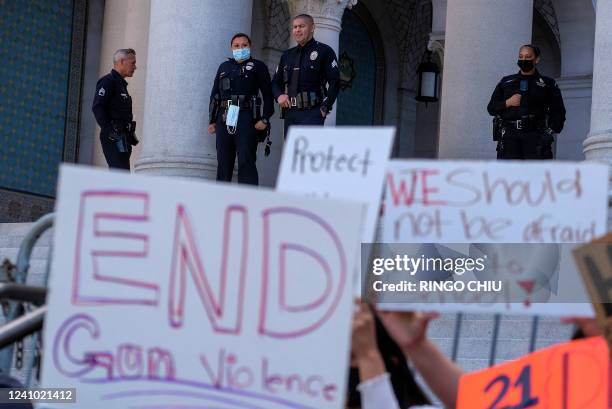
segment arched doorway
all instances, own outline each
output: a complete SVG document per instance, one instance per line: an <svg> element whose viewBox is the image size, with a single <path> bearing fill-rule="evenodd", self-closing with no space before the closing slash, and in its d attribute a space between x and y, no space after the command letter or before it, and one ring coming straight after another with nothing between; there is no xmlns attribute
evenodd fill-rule
<svg viewBox="0 0 612 409"><path fill-rule="evenodd" d="M339 60L341 76L341 90L338 97L336 125L374 125L382 123L383 112L384 64L383 46L378 30L370 13L362 3L358 3L353 9L344 11L340 36L339 53Z"/></svg>

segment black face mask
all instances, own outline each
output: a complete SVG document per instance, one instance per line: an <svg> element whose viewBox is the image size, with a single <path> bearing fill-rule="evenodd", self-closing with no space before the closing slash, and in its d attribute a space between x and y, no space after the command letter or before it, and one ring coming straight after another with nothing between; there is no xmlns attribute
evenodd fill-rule
<svg viewBox="0 0 612 409"><path fill-rule="evenodd" d="M522 71L524 72L528 72L532 71L535 65L533 60L518 60L517 64Z"/></svg>

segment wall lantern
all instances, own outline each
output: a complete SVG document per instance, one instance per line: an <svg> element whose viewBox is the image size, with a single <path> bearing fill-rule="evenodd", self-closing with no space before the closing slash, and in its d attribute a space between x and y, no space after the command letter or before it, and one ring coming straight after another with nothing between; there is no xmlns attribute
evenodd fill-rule
<svg viewBox="0 0 612 409"><path fill-rule="evenodd" d="M438 95L439 73L440 71L436 63L432 61L432 52L428 50L426 53L426 60L420 64L417 71L418 77L418 86L416 100L418 101L427 103L432 102L436 102L439 100Z"/></svg>

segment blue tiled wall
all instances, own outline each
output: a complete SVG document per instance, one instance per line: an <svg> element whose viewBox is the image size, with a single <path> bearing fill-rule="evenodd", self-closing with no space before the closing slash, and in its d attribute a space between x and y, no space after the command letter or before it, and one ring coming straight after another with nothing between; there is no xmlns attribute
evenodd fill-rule
<svg viewBox="0 0 612 409"><path fill-rule="evenodd" d="M374 103L376 72L375 56L372 42L366 27L353 12L346 10L343 16L342 29L340 36L339 57L345 51L353 61L356 74L351 87L340 92L337 105L337 125L372 125L374 120Z"/></svg>
<svg viewBox="0 0 612 409"><path fill-rule="evenodd" d="M63 155L64 138L71 44L73 0L0 0L0 88L0 187L48 196L54 196L58 167Z"/></svg>

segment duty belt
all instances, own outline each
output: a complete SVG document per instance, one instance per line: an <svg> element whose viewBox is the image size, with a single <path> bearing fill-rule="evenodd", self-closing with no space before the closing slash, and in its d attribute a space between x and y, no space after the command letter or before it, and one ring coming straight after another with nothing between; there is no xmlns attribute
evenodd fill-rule
<svg viewBox="0 0 612 409"><path fill-rule="evenodd" d="M547 128L547 121L544 119L527 119L525 120L504 120L503 123L505 126L509 126L512 128L519 130L542 130Z"/></svg>
<svg viewBox="0 0 612 409"><path fill-rule="evenodd" d="M309 92L303 91L305 92L300 92L294 97L290 97L291 108L304 109L309 109L321 106L322 100L316 92Z"/></svg>
<svg viewBox="0 0 612 409"><path fill-rule="evenodd" d="M253 97L245 95L232 95L230 99L225 99L221 101L221 108L226 109L231 105L235 105L242 109L251 109L253 106Z"/></svg>

